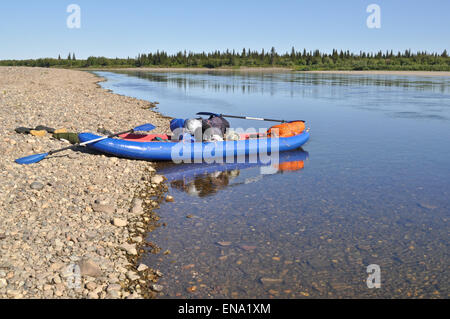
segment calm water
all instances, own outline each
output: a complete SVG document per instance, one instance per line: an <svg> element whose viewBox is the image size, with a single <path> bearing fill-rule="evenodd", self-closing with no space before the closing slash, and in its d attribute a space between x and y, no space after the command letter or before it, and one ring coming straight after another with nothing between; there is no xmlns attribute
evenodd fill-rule
<svg viewBox="0 0 450 319"><path fill-rule="evenodd" d="M146 255L143 261L165 273L160 282L165 288L163 297L207 298L230 297L271 298L336 297L449 297L449 266L450 152L450 77L365 76L263 73L249 74L221 73L117 73L97 72L109 80L101 85L117 93L159 102L159 112L175 117L191 117L199 111L289 119L305 119L311 130L311 140L300 150L285 155L278 167L226 165L160 165L161 172L169 178L170 190L176 202L163 204L159 212L162 222L168 224L149 234L148 240L161 247L161 252L169 250L170 254ZM366 267L375 263L381 267L381 289L368 289ZM268 127L267 123L232 120L233 127Z"/></svg>

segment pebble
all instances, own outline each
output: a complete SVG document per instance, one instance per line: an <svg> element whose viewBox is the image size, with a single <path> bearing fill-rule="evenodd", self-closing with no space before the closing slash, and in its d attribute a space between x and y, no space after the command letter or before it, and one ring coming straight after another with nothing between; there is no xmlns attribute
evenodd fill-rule
<svg viewBox="0 0 450 319"><path fill-rule="evenodd" d="M136 273L132 271L128 271L126 275L127 277L130 281L134 281L140 279L140 276L136 274Z"/></svg>
<svg viewBox="0 0 450 319"><path fill-rule="evenodd" d="M108 292L106 296L107 299L119 299L120 297L120 292L115 290L111 290L113 291L108 291Z"/></svg>
<svg viewBox="0 0 450 319"><path fill-rule="evenodd" d="M97 287L97 285L93 282L89 282L86 284L86 288L91 291L94 291Z"/></svg>
<svg viewBox="0 0 450 319"><path fill-rule="evenodd" d="M232 243L228 241L223 241L216 243L221 246L230 246Z"/></svg>
<svg viewBox="0 0 450 319"><path fill-rule="evenodd" d="M284 281L283 280L278 278L270 278L264 277L260 279L261 283L265 285L280 284Z"/></svg>
<svg viewBox="0 0 450 319"><path fill-rule="evenodd" d="M99 277L103 274L100 268L94 261L90 260L81 260L78 265L80 268L81 275L86 276L94 277Z"/></svg>
<svg viewBox="0 0 450 319"><path fill-rule="evenodd" d="M138 272L142 272L148 269L148 266L144 264L140 264L137 269Z"/></svg>
<svg viewBox="0 0 450 319"><path fill-rule="evenodd" d="M107 292L118 291L120 291L122 287L118 284L110 284L107 288Z"/></svg>
<svg viewBox="0 0 450 319"><path fill-rule="evenodd" d="M43 184L39 182L33 182L30 186L31 189L40 191L41 190L44 188L44 184Z"/></svg>
<svg viewBox="0 0 450 319"><path fill-rule="evenodd" d="M166 196L165 200L167 201L165 202L174 202L174 197L170 195Z"/></svg>
<svg viewBox="0 0 450 319"><path fill-rule="evenodd" d="M96 212L106 213L108 214L112 214L115 212L115 208L113 206L109 205L93 203L92 205L92 209Z"/></svg>
<svg viewBox="0 0 450 319"><path fill-rule="evenodd" d="M123 219L118 218L114 218L113 221L113 225L119 227L124 227L128 225L128 221Z"/></svg>
<svg viewBox="0 0 450 319"><path fill-rule="evenodd" d="M2 278L0 280L0 289L4 288L8 286L8 283L6 279Z"/></svg>
<svg viewBox="0 0 450 319"><path fill-rule="evenodd" d="M151 183L154 184L159 184L163 182L164 181L164 177L160 175L154 175L151 179Z"/></svg>
<svg viewBox="0 0 450 319"><path fill-rule="evenodd" d="M156 292L162 292L164 288L162 285L156 284L152 284L151 286L150 284L150 289Z"/></svg>
<svg viewBox="0 0 450 319"><path fill-rule="evenodd" d="M130 255L137 255L137 253L136 246L131 244L125 243L121 245L120 244L119 248L125 251Z"/></svg>
<svg viewBox="0 0 450 319"><path fill-rule="evenodd" d="M192 293L196 291L197 291L197 286L190 286L192 287L188 287L187 290L188 292Z"/></svg>
<svg viewBox="0 0 450 319"><path fill-rule="evenodd" d="M88 295L88 298L91 299L99 299L99 297L98 293L94 292L90 292Z"/></svg>

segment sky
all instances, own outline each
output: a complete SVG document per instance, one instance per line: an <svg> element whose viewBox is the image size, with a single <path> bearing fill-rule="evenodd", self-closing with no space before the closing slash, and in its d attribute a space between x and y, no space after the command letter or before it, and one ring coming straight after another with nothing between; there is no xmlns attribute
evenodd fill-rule
<svg viewBox="0 0 450 319"><path fill-rule="evenodd" d="M357 53L361 50L375 52L382 50L403 51L407 49L440 53L445 49L450 50L450 0L323 0L319 1L309 0L228 0L224 1L212 0L165 1L145 0L40 0L1 0L0 5L0 59L21 59L66 56L73 51L79 59L91 56L122 57L135 57L140 53L147 53L162 50L172 53L185 50L196 52L232 49L240 51L244 48L255 50L276 48L277 52L284 53L294 47L298 50L318 50L331 52L333 48L347 50ZM365 11L370 4L377 4L380 9L380 28L368 28L366 20L372 14ZM69 4L77 4L80 8L80 28L68 28L67 20L71 13L66 12Z"/></svg>

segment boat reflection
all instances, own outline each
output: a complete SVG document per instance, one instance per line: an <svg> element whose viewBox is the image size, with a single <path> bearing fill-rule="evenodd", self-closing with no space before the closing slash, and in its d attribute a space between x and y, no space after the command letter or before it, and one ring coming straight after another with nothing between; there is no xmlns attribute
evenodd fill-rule
<svg viewBox="0 0 450 319"><path fill-rule="evenodd" d="M259 161L255 163L249 162L248 157L237 159L232 163L217 163L209 164L205 163L179 164L160 164L159 173L165 176L173 189L185 192L192 196L203 197L211 196L228 187L259 182L265 177L286 172L298 171L304 168L305 161L310 155L301 148L297 150L280 153L278 161L271 163L263 163ZM246 175L242 174L240 174L245 170Z"/></svg>

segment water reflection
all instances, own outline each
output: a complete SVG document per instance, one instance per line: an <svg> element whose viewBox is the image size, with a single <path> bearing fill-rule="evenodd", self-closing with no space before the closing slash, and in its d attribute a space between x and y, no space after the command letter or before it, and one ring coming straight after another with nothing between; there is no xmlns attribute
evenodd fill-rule
<svg viewBox="0 0 450 319"><path fill-rule="evenodd" d="M447 77L421 77L382 75L359 75L325 74L284 73L230 72L187 72L167 73L139 71L122 71L118 73L149 80L153 82L165 83L169 86L184 90L192 88L199 88L217 92L221 91L225 92L246 94L265 93L270 92L271 95L281 89L286 90L286 83L292 84L287 89L291 95L298 95L297 84L309 87L327 86L334 87L367 87L374 86L390 88L389 87L444 93L450 93L450 79Z"/></svg>
<svg viewBox="0 0 450 319"><path fill-rule="evenodd" d="M263 163L260 161L255 163L251 163L248 157L235 159L234 163L196 164L179 164L181 165L160 163L158 169L159 172L167 178L172 188L185 192L192 196L204 197L211 196L228 187L259 182L265 177L275 174L292 171L297 171L304 168L304 162L310 155L301 148L297 150L281 153L277 163ZM247 170L251 168L259 168L259 170L253 170L253 173L241 180L238 179L242 170Z"/></svg>

